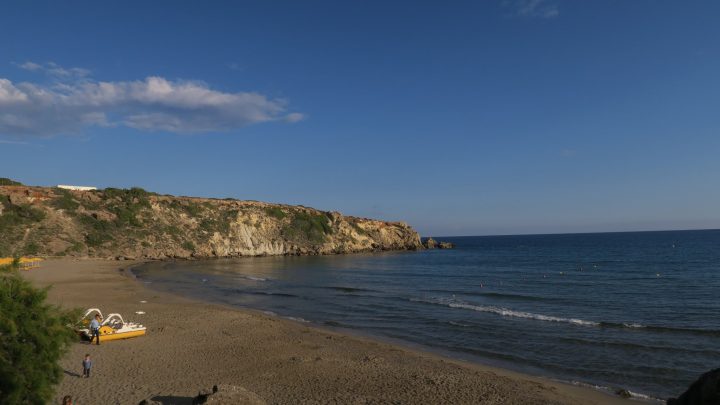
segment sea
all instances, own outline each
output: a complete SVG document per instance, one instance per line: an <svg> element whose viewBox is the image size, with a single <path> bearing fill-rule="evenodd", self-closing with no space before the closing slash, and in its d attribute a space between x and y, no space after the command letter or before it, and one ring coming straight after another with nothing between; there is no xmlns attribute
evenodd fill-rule
<svg viewBox="0 0 720 405"><path fill-rule="evenodd" d="M624 388L640 399L662 399L681 394L700 374L720 366L720 230L435 238L456 244L456 249L308 257L271 257L147 263L132 271L152 288L216 303L261 310L273 315L328 328L334 328L418 347L465 361L487 364L611 391Z"/></svg>

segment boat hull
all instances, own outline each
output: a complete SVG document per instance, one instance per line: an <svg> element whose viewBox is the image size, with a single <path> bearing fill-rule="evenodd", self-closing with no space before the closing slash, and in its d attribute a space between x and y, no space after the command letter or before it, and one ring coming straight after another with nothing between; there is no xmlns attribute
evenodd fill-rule
<svg viewBox="0 0 720 405"><path fill-rule="evenodd" d="M100 341L118 340L136 337L145 335L146 331L144 330L139 330L135 331L131 331L105 334L100 333Z"/></svg>
<svg viewBox="0 0 720 405"><path fill-rule="evenodd" d="M100 335L100 341L102 342L114 340L118 340L132 338L142 336L146 334L146 330L145 329L120 332L103 332L101 328ZM86 340L90 340L91 336L89 331L84 330L80 332L82 338Z"/></svg>

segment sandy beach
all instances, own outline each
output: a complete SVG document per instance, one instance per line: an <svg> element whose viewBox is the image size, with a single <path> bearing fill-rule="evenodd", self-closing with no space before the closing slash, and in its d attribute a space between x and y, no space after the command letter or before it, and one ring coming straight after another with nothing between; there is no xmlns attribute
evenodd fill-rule
<svg viewBox="0 0 720 405"><path fill-rule="evenodd" d="M198 391L220 384L240 386L254 393L268 403L293 404L303 403L486 404L625 404L629 401L597 391L490 367L466 363L366 338L346 335L267 315L260 312L229 308L153 291L127 275L127 270L138 263L126 261L60 259L43 262L42 267L22 273L37 286L53 285L49 292L49 301L66 307L99 308L105 313L118 312L126 319L142 323L149 328L146 336L127 340L107 342L98 346L80 342L74 344L61 362L66 374L56 390L55 403L60 403L63 395L72 395L78 404L135 404L144 399L153 399L165 404L189 404ZM79 378L82 371L81 362L85 353L90 353L94 362L91 379Z"/></svg>

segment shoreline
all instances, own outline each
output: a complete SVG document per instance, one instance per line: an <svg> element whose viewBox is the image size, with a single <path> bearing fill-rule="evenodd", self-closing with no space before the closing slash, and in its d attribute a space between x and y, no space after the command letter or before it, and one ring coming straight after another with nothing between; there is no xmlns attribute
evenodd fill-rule
<svg viewBox="0 0 720 405"><path fill-rule="evenodd" d="M278 315L273 316L256 309L245 309L204 302L153 289L135 278L131 270L145 262L89 259L50 259L37 269L21 273L38 286L53 285L48 294L48 302L68 307L97 307L106 312L119 312L127 320L143 323L149 329L146 336L94 346L81 343L73 344L60 363L65 370L65 377L56 389L55 401L70 393L79 404L103 402L137 403L143 399L174 398L175 403L188 403L197 392L217 384L241 386L255 393L269 403L390 403L445 402L456 403L621 404L636 403L599 390L444 356L438 353L376 338L294 321ZM92 382L76 377L79 361L87 351L97 360Z"/></svg>
<svg viewBox="0 0 720 405"><path fill-rule="evenodd" d="M262 316L268 316L310 327L318 330L345 335L361 339L367 339L394 346L402 347L407 350L432 355L442 359L456 362L463 365L484 367L503 372L515 373L521 376L532 377L545 381L589 389L614 398L622 398L614 392L620 389L626 390L630 397L635 403L664 404L664 400L630 390L624 387L614 387L599 385L587 382L569 380L543 373L541 368L520 365L505 361L443 349L427 345L372 333L365 330L348 328L341 326L336 326L287 315L283 315L272 311L246 306L238 306L182 295L187 299L214 305L218 305L231 310L247 311ZM137 276L133 270L155 261L142 261L128 268L125 274L148 289L166 294L179 295L175 293L152 287L152 281L145 281ZM390 251L378 253L388 253L407 254L407 251ZM234 260L243 258L213 258L209 260ZM350 255L366 255L375 253L361 252L347 254ZM172 259L178 261L184 261L187 259Z"/></svg>

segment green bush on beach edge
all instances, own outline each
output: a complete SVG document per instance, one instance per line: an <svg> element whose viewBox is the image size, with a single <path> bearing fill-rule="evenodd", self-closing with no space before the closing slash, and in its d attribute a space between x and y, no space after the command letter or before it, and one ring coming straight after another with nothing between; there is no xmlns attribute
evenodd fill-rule
<svg viewBox="0 0 720 405"><path fill-rule="evenodd" d="M79 318L79 310L65 310L53 305L46 303L47 289L35 288L18 274L17 262L2 268L0 272L0 404L32 404L49 403L53 395L53 386L60 382L63 372L58 362L76 336L70 326Z"/></svg>

